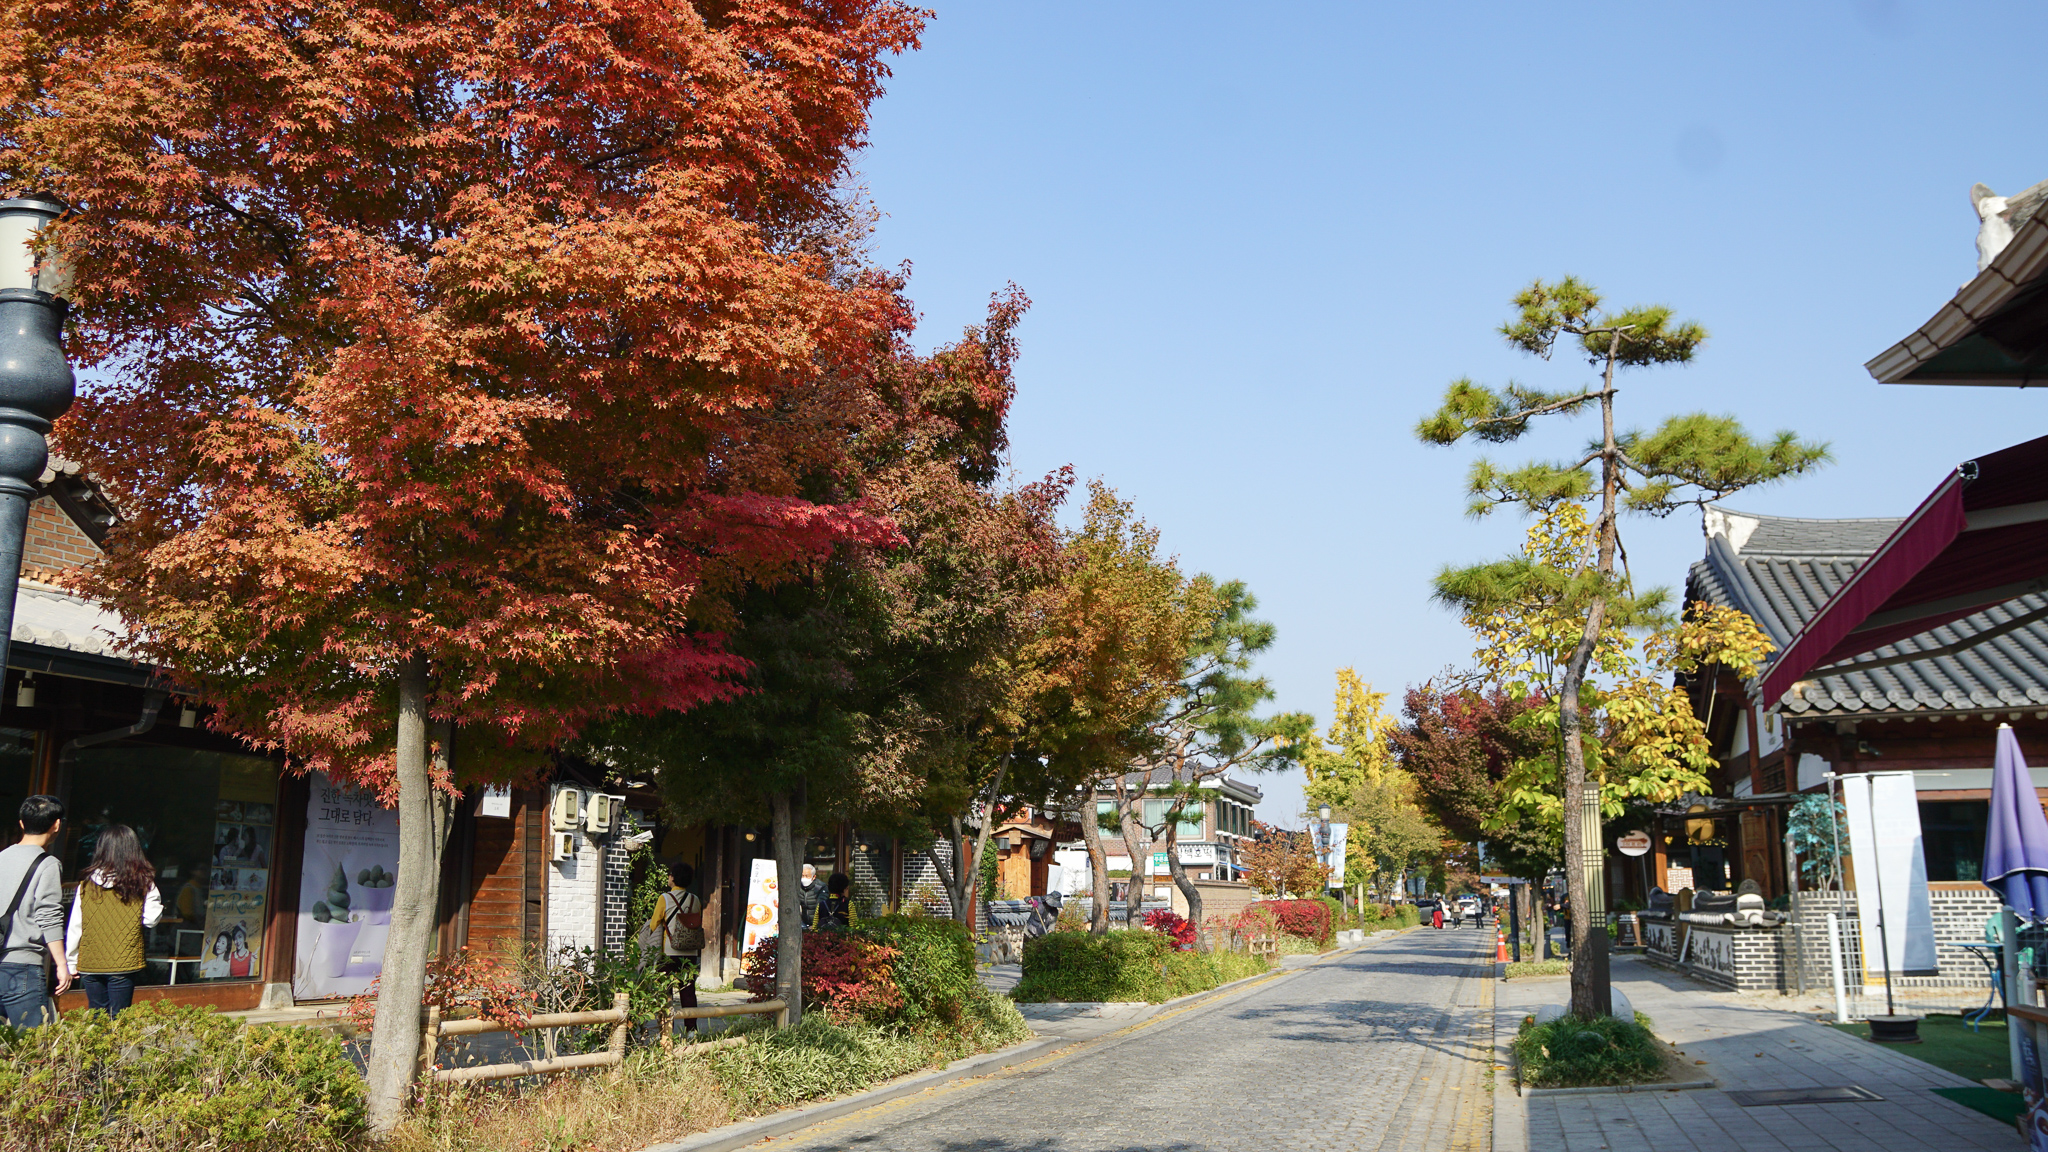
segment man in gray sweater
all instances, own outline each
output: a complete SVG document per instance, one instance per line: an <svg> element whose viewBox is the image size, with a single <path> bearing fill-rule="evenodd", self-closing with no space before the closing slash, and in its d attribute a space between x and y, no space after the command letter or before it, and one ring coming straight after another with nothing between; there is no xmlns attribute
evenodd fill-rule
<svg viewBox="0 0 2048 1152"><path fill-rule="evenodd" d="M65 955L65 907L61 885L61 868L55 857L46 855L47 847L62 834L63 805L53 797L42 795L26 798L19 810L22 841L0 851L0 917L11 903L15 905L0 952L0 1011L12 1027L34 1027L55 1019L55 1007L46 984L42 962L45 951L54 960L58 995L69 989L72 979Z"/></svg>

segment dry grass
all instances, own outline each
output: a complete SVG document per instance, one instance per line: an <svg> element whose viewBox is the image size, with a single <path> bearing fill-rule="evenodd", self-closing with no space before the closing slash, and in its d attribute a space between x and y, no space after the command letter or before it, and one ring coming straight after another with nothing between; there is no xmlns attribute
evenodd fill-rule
<svg viewBox="0 0 2048 1152"><path fill-rule="evenodd" d="M633 1054L617 1073L575 1073L552 1077L539 1086L510 1089L504 1085L457 1085L434 1089L384 1147L389 1152L629 1152L723 1125L732 1119L730 1103L707 1065L700 1060L683 1062L656 1048Z"/></svg>

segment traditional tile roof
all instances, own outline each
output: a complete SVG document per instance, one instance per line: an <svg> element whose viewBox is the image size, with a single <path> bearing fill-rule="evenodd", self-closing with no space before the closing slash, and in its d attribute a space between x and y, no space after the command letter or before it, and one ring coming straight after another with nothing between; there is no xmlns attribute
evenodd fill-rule
<svg viewBox="0 0 2048 1152"><path fill-rule="evenodd" d="M1255 804L1263 798L1263 792L1258 786L1232 777L1225 777L1203 781L1203 787L1213 789L1225 797L1245 804ZM1124 779L1127 786L1145 783L1157 788L1164 788L1175 783L1171 768L1154 768L1149 774L1141 772L1126 773Z"/></svg>
<svg viewBox="0 0 2048 1152"><path fill-rule="evenodd" d="M18 644L33 644L75 653L124 659L130 654L115 637L125 635L125 629L117 615L65 591L24 578L18 586L11 639Z"/></svg>
<svg viewBox="0 0 2048 1152"><path fill-rule="evenodd" d="M1686 598L1741 609L1783 650L1806 622L1901 522L1895 519L1810 519L1762 516L1708 506L1703 519L1707 556L1690 567ZM1877 668L1811 677L1768 705L1780 705L1792 715L1940 714L2048 708L2048 621L2042 619L1953 654L1929 656ZM2029 594L1857 658L1865 663L1953 646L2024 614L2048 607L2048 596Z"/></svg>

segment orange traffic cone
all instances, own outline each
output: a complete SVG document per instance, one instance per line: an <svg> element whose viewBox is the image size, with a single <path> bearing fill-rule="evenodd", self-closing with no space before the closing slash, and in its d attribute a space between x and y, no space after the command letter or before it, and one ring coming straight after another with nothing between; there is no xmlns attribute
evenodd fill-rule
<svg viewBox="0 0 2048 1152"><path fill-rule="evenodd" d="M1496 939L1496 962L1508 962L1510 958L1503 932L1497 926Z"/></svg>

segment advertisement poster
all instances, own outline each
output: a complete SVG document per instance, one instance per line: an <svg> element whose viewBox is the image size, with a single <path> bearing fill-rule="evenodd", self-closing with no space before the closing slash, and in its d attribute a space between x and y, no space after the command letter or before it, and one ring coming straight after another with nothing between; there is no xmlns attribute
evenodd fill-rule
<svg viewBox="0 0 2048 1152"><path fill-rule="evenodd" d="M299 1001L355 996L367 990L381 970L390 919L399 848L397 813L380 805L373 791L334 782L319 772L311 778L297 924L297 954L292 993Z"/></svg>
<svg viewBox="0 0 2048 1152"><path fill-rule="evenodd" d="M752 861L747 900L746 920L742 945L742 956L750 953L760 939L778 936L777 864L773 859L756 859Z"/></svg>
<svg viewBox="0 0 2048 1152"><path fill-rule="evenodd" d="M262 892L225 891L217 886L206 898L205 936L199 967L201 979L252 978L259 973L265 900Z"/></svg>

